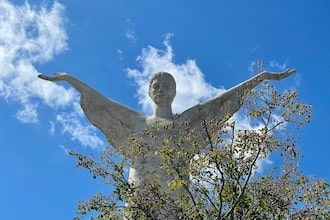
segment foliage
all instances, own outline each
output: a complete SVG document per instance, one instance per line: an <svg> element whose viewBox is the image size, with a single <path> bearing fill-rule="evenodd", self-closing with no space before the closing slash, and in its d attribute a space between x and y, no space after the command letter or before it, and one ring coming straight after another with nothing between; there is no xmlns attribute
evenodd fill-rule
<svg viewBox="0 0 330 220"><path fill-rule="evenodd" d="M113 186L114 190L107 195L97 194L87 201L79 202L76 219L82 219L95 210L97 214L93 219L121 219L125 216L130 219L314 219L330 219L329 206L329 184L322 180L307 176L299 169L299 162L301 155L296 145L295 130L311 121L311 107L298 101L296 91L289 90L280 95L273 86L266 82L262 85L247 94L242 111L252 128L242 128L239 122L232 119L214 118L207 121L201 121L200 128L189 128L189 122L176 121L172 124L165 126L158 124L143 132L143 135L130 137L130 146L117 152L110 145L101 153L99 158L90 157L74 152L70 153L78 159L77 165L88 169L92 174L94 178L99 177L103 178L106 184ZM128 168L131 163L138 158L159 161L156 168L150 171L144 181L138 187L128 181ZM261 160L276 155L281 159L278 166L267 172L258 172ZM164 175L171 178L164 185L161 181ZM153 146L147 143L146 139L152 139Z"/></svg>

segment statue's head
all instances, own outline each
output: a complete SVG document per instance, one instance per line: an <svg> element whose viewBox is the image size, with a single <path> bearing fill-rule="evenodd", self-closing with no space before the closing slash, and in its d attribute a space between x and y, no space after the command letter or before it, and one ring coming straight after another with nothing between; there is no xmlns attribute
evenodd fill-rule
<svg viewBox="0 0 330 220"><path fill-rule="evenodd" d="M155 104L160 105L171 105L176 94L176 83L172 75L168 73L164 72L159 72L154 74L150 80L149 88L149 92L148 93L151 98L154 102Z"/></svg>

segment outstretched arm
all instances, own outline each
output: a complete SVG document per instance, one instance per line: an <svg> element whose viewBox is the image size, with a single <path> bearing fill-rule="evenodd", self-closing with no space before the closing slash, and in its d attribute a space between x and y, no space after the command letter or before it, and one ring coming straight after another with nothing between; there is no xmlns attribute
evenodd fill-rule
<svg viewBox="0 0 330 220"><path fill-rule="evenodd" d="M57 73L53 76L38 75L38 77L45 80L56 82L61 81L65 81L71 84L81 95L80 103L83 110L85 114L91 123L95 126L99 128L108 139L111 144L116 147L123 147L126 143L127 139L131 134L135 132L138 127L142 125L145 121L145 116L123 105L105 97L89 86L81 81L65 73Z"/></svg>
<svg viewBox="0 0 330 220"><path fill-rule="evenodd" d="M180 117L184 120L188 121L193 124L198 124L202 120L207 120L211 119L215 117L219 118L223 118L232 115L239 110L243 103L244 97L247 91L249 91L258 85L265 80L281 80L291 75L297 71L294 69L288 69L282 72L269 72L265 71L231 88L225 92L218 96L212 99L208 100L189 109L182 113Z"/></svg>
<svg viewBox="0 0 330 220"><path fill-rule="evenodd" d="M226 100L232 96L236 96L239 95L239 96L235 98L239 98L242 101L244 97L244 93L251 90L252 89L261 83L262 81L267 80L281 80L291 75L297 71L294 69L288 69L282 72L270 72L266 71L262 72L247 80L235 86L228 90L224 93L214 99L221 99ZM236 112L238 109L234 111Z"/></svg>

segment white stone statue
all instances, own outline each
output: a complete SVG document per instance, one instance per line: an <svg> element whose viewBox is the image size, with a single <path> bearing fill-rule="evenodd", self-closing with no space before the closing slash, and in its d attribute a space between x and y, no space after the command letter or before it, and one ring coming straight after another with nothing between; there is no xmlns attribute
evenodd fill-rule
<svg viewBox="0 0 330 220"><path fill-rule="evenodd" d="M174 79L169 73L163 72L156 73L150 80L149 91L149 95L155 104L154 114L150 116L146 116L104 96L84 83L70 75L63 73L57 73L51 77L43 75L37 76L42 79L56 82L59 81L66 81L79 91L81 95L80 103L83 110L90 122L101 130L111 144L117 149L126 147L129 135L138 134L158 122L160 122L165 125L173 123L174 121L188 121L190 128L199 128L202 119L206 121L215 117L228 117L238 111L242 104L246 91L252 89L264 80L281 80L295 73L296 69L288 69L280 73L263 72L235 86L218 96L194 106L188 109L174 118L171 105L176 93L176 84ZM154 157L142 158L132 161L129 177L129 181L139 185L144 179L148 177L150 170L157 171L161 179L161 183L163 184L170 179L165 172L158 167L160 163L159 157Z"/></svg>

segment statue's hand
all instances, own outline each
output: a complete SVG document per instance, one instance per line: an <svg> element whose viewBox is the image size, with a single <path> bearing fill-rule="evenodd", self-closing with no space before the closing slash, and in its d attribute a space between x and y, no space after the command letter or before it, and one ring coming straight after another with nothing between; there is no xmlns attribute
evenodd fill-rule
<svg viewBox="0 0 330 220"><path fill-rule="evenodd" d="M279 72L266 72L262 73L264 74L264 79L269 80L281 80L293 74L298 70L294 69L286 69L285 71L281 72L277 73Z"/></svg>
<svg viewBox="0 0 330 220"><path fill-rule="evenodd" d="M42 75L43 74L38 75L38 77L44 80L52 81L57 82L55 81L60 81L65 80L65 76L68 74L64 73L55 73L54 76L50 76Z"/></svg>

